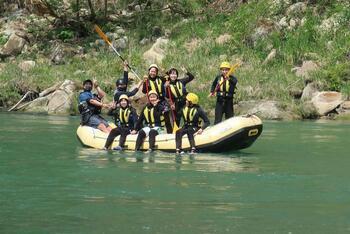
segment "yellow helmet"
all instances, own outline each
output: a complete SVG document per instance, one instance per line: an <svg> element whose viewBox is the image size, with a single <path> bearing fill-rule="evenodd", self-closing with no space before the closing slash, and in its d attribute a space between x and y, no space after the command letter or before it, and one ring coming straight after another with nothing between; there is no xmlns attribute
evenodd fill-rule
<svg viewBox="0 0 350 234"><path fill-rule="evenodd" d="M118 102L119 102L123 99L124 99L128 101L129 101L129 99L127 95L125 94L123 94L119 97Z"/></svg>
<svg viewBox="0 0 350 234"><path fill-rule="evenodd" d="M158 68L157 64L151 64L148 69L149 70L154 67L155 68L158 70L159 70L159 66Z"/></svg>
<svg viewBox="0 0 350 234"><path fill-rule="evenodd" d="M156 96L158 97L159 96L157 92L153 90L150 90L148 93L148 97L152 94L158 95Z"/></svg>
<svg viewBox="0 0 350 234"><path fill-rule="evenodd" d="M198 96L196 94L192 93L188 93L186 97L186 100L192 103L193 104L198 104L199 100Z"/></svg>
<svg viewBox="0 0 350 234"><path fill-rule="evenodd" d="M230 69L230 67L231 67L229 62L225 61L221 63L220 68L221 69L226 68Z"/></svg>

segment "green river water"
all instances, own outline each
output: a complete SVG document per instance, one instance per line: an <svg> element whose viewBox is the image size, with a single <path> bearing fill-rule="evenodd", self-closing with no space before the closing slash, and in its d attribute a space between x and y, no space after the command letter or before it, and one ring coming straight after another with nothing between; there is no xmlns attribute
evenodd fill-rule
<svg viewBox="0 0 350 234"><path fill-rule="evenodd" d="M262 136L249 148L241 151L218 154L203 153L191 158L187 155L181 160L176 160L173 154L157 152L151 155L143 153L132 153L106 152L82 147L75 134L79 121L79 117L60 117L50 116L0 113L0 233L218 233L350 233L350 123L322 121L312 122L265 122Z"/></svg>

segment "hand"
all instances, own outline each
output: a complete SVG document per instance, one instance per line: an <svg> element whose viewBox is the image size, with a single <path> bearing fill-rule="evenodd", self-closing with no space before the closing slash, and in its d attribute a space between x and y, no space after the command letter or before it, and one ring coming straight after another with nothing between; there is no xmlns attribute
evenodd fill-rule
<svg viewBox="0 0 350 234"><path fill-rule="evenodd" d="M201 127L196 133L196 134L201 135L203 133L203 129Z"/></svg>
<svg viewBox="0 0 350 234"><path fill-rule="evenodd" d="M187 69L183 66L181 66L181 70L185 73L187 73Z"/></svg>
<svg viewBox="0 0 350 234"><path fill-rule="evenodd" d="M137 131L135 130L133 130L129 133L132 135L138 134L137 133Z"/></svg>
<svg viewBox="0 0 350 234"><path fill-rule="evenodd" d="M175 110L175 105L173 104L169 106L172 108L170 109Z"/></svg>
<svg viewBox="0 0 350 234"><path fill-rule="evenodd" d="M144 75L143 78L145 80L149 79L148 78L148 75Z"/></svg>
<svg viewBox="0 0 350 234"><path fill-rule="evenodd" d="M169 87L170 86L170 82L167 80L165 83L165 87Z"/></svg>
<svg viewBox="0 0 350 234"><path fill-rule="evenodd" d="M128 69L128 62L125 60L123 63L123 67L126 72Z"/></svg>
<svg viewBox="0 0 350 234"><path fill-rule="evenodd" d="M214 91L212 94L211 92L208 96L208 97L212 97L216 95L215 94Z"/></svg>
<svg viewBox="0 0 350 234"><path fill-rule="evenodd" d="M96 79L93 79L93 85L96 89L97 87L98 89L99 85Z"/></svg>
<svg viewBox="0 0 350 234"><path fill-rule="evenodd" d="M150 103L154 106L156 106L159 102L161 100L158 99L153 101Z"/></svg>
<svg viewBox="0 0 350 234"><path fill-rule="evenodd" d="M115 103L114 101L111 105L111 109L115 109L117 105L116 101Z"/></svg>
<svg viewBox="0 0 350 234"><path fill-rule="evenodd" d="M167 73L164 77L167 82L169 79L169 75Z"/></svg>

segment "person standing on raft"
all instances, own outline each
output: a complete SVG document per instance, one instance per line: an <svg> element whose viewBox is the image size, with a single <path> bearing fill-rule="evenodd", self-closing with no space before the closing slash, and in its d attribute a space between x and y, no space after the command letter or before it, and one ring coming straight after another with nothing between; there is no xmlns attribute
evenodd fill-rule
<svg viewBox="0 0 350 234"><path fill-rule="evenodd" d="M84 91L79 94L79 103L78 108L81 115L81 124L96 128L108 134L112 129L109 125L107 121L100 115L102 108L109 108L110 105L103 103L102 100L106 93L101 89L96 81L92 82L90 79L83 81L83 87ZM93 87L97 90L97 94L93 94L92 91Z"/></svg>
<svg viewBox="0 0 350 234"><path fill-rule="evenodd" d="M211 124L207 116L201 107L198 105L199 99L197 95L193 93L188 93L186 97L186 107L182 110L183 122L184 122L183 127L176 131L176 154L183 154L182 147L182 139L183 135L187 134L190 145L190 153L192 154L196 152L196 146L194 138L194 134L198 134L198 135L202 134L203 130ZM204 124L200 127L200 119L204 120Z"/></svg>
<svg viewBox="0 0 350 234"><path fill-rule="evenodd" d="M108 115L113 116L115 124L117 127L112 129L107 138L104 148L105 150L109 149L113 142L116 137L120 135L119 145L113 148L113 150L122 150L125 146L126 139L127 135L132 134L136 134L135 129L138 117L135 109L130 105L128 96L124 94L119 97L118 103L119 105L109 110Z"/></svg>
<svg viewBox="0 0 350 234"><path fill-rule="evenodd" d="M131 91L127 91L127 86L129 81L128 72L128 65L127 61L124 61L123 66L123 77L117 80L116 83L116 88L114 92L113 99L115 103L118 103L119 97L124 94L128 96L129 97L136 95L136 94L139 90L142 84L142 81L139 82L138 87L135 88Z"/></svg>
<svg viewBox="0 0 350 234"><path fill-rule="evenodd" d="M149 67L148 71L148 75L144 77L145 79L143 83L143 85L142 92L148 96L150 91L154 91L157 93L159 100L159 105L163 106L163 108L167 111L164 113L165 123L167 133L172 133L172 125L170 119L169 105L165 98L166 96L165 83L167 82L165 78L158 75L159 71L159 67L155 64L151 64Z"/></svg>
<svg viewBox="0 0 350 234"><path fill-rule="evenodd" d="M220 70L221 74L216 77L212 84L210 92L210 96L215 96L215 92L217 97L215 112L215 119L214 124L220 123L224 114L225 114L225 119L227 119L234 116L233 102L233 98L235 91L237 83L237 78L232 75L228 75L229 71L231 67L229 62L222 62L220 66Z"/></svg>
<svg viewBox="0 0 350 234"><path fill-rule="evenodd" d="M170 82L165 84L167 90L166 95L167 97L170 101L171 108L176 114L175 113L175 118L177 126L179 126L182 113L183 112L181 112L186 103L185 98L187 94L186 86L187 84L188 83L194 79L194 77L190 72L186 72L186 77L182 78L183 79L178 79L178 70L174 68L171 68L166 74L170 77Z"/></svg>

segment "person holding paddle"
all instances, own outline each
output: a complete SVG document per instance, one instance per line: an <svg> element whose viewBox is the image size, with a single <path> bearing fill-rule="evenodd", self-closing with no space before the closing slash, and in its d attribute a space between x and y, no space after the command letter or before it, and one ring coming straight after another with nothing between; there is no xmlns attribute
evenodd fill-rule
<svg viewBox="0 0 350 234"><path fill-rule="evenodd" d="M221 62L220 69L221 74L216 77L215 78L212 84L209 96L215 96L216 93L217 98L215 110L215 119L214 124L220 123L224 114L225 114L225 119L227 119L234 116L233 102L233 98L235 91L237 83L237 78L230 74L230 69L233 70L229 62Z"/></svg>
<svg viewBox="0 0 350 234"><path fill-rule="evenodd" d="M194 138L194 134L198 134L198 135L202 134L203 130L211 124L207 116L200 106L198 105L199 99L197 95L193 93L188 93L186 96L186 105L182 112L183 120L184 124L182 128L178 129L176 132L176 154L183 154L182 147L182 137L187 134L190 145L190 153L193 154L196 152L196 146ZM200 119L204 120L204 124L200 127Z"/></svg>
<svg viewBox="0 0 350 234"><path fill-rule="evenodd" d="M112 129L107 138L104 148L105 150L109 149L115 138L120 135L119 144L118 146L113 148L113 150L123 150L125 143L127 135L132 134L136 134L135 128L137 122L138 116L135 109L130 105L128 95L124 94L119 97L118 103L119 105L109 110L108 115L113 116L115 124L117 127Z"/></svg>
<svg viewBox="0 0 350 234"><path fill-rule="evenodd" d="M170 120L169 109L170 111L169 105L165 98L166 96L165 83L168 82L165 78L158 75L159 71L159 67L155 64L151 64L149 67L148 71L148 75L144 77L145 79L143 83L143 85L142 92L148 96L150 91L153 91L157 93L161 107L162 105L166 111L164 114L165 122L167 133L172 133L172 125Z"/></svg>
<svg viewBox="0 0 350 234"><path fill-rule="evenodd" d="M176 68L172 68L166 73L169 78L170 78L170 82L165 83L165 84L167 91L166 95L167 97L170 101L170 106L174 114L174 122L175 122L177 126L179 126L182 113L181 111L185 105L186 103L185 98L187 94L186 86L187 84L188 83L194 79L194 77L190 72L186 72L186 77L182 78L183 79L178 79L178 71Z"/></svg>

